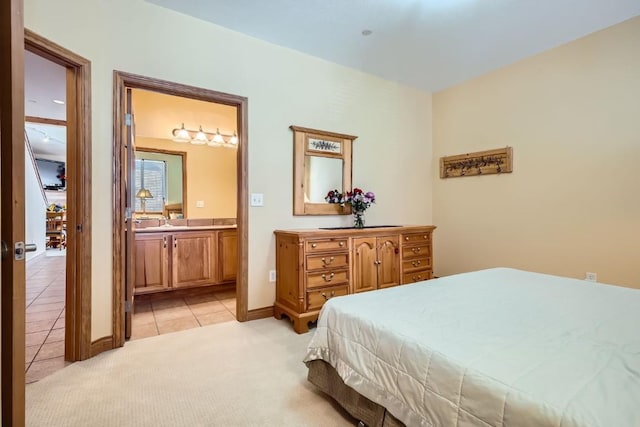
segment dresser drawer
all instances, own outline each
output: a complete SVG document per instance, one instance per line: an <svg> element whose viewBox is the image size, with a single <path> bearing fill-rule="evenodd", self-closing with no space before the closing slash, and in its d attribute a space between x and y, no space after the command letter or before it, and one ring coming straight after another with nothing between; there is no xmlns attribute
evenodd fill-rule
<svg viewBox="0 0 640 427"><path fill-rule="evenodd" d="M335 239L327 239L307 240L306 245L306 253L312 253L325 251L338 250L347 250L348 246L348 238L337 238Z"/></svg>
<svg viewBox="0 0 640 427"><path fill-rule="evenodd" d="M334 254L320 255L308 255L306 258L306 270L316 270L321 269L347 267L349 262L349 257L348 253L332 253Z"/></svg>
<svg viewBox="0 0 640 427"><path fill-rule="evenodd" d="M333 297L347 295L348 293L348 286L341 286L337 287L325 288L321 289L307 292L307 310L319 310L323 305L328 300Z"/></svg>
<svg viewBox="0 0 640 427"><path fill-rule="evenodd" d="M426 270L424 271L419 271L408 273L404 273L403 276L402 284L406 284L413 283L425 280L428 280L432 278L432 270Z"/></svg>
<svg viewBox="0 0 640 427"><path fill-rule="evenodd" d="M424 233L411 233L403 234L401 240L405 243L426 243L431 241L431 235L430 233L426 233L422 232Z"/></svg>
<svg viewBox="0 0 640 427"><path fill-rule="evenodd" d="M431 256L430 249L431 247L429 243L419 245L411 246L403 246L402 254L403 258L427 257Z"/></svg>
<svg viewBox="0 0 640 427"><path fill-rule="evenodd" d="M422 257L404 260L402 267L404 273L423 270L432 268L432 264L431 257L421 256Z"/></svg>
<svg viewBox="0 0 640 427"><path fill-rule="evenodd" d="M323 287L348 283L348 270L330 270L326 271L322 271L318 272L307 273L307 288Z"/></svg>

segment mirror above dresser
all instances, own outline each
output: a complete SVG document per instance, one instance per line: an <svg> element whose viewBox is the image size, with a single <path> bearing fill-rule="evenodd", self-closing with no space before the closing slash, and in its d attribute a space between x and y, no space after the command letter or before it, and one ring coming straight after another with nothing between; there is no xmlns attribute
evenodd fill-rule
<svg viewBox="0 0 640 427"><path fill-rule="evenodd" d="M324 199L328 192L336 189L343 192L351 189L352 169L352 143L358 137L354 136L306 128L292 125L294 140L294 215L342 215L351 213L350 205L329 204Z"/></svg>

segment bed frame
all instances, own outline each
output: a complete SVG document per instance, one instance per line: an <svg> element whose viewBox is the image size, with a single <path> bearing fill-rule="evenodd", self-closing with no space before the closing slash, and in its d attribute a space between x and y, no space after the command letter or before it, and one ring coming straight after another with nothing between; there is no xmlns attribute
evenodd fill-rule
<svg viewBox="0 0 640 427"><path fill-rule="evenodd" d="M382 406L374 402L363 396L345 384L332 366L323 360L314 360L307 363L308 371L307 379L325 393L329 395L351 415L360 421L360 425L365 425L368 427L405 427L405 425L391 414Z"/></svg>

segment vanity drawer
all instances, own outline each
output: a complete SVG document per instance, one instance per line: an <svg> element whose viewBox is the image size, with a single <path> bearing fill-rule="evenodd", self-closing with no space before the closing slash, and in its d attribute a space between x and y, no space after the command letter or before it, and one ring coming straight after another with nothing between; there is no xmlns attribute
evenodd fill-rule
<svg viewBox="0 0 640 427"><path fill-rule="evenodd" d="M349 257L348 253L335 253L337 254L315 255L310 255L306 257L306 270L316 270L321 269L334 268L347 267L349 262Z"/></svg>
<svg viewBox="0 0 640 427"><path fill-rule="evenodd" d="M306 245L306 253L312 253L325 251L338 250L346 250L348 247L348 239L344 238L342 239L338 238L336 239L329 239L307 240Z"/></svg>
<svg viewBox="0 0 640 427"><path fill-rule="evenodd" d="M402 252L403 258L428 257L431 255L430 252L431 245L428 243L414 246L404 246Z"/></svg>
<svg viewBox="0 0 640 427"><path fill-rule="evenodd" d="M328 300L333 297L347 295L348 293L348 286L344 286L325 288L321 289L307 292L307 310L319 310L324 304Z"/></svg>
<svg viewBox="0 0 640 427"><path fill-rule="evenodd" d="M422 270L428 269L432 269L432 264L431 257L421 256L422 257L404 260L402 265L403 269L403 273L405 273Z"/></svg>
<svg viewBox="0 0 640 427"><path fill-rule="evenodd" d="M348 284L348 270L332 270L328 271L324 271L309 273L307 273L307 289L317 287L324 287L334 285L338 285L346 283Z"/></svg>
<svg viewBox="0 0 640 427"><path fill-rule="evenodd" d="M411 233L403 234L401 240L405 243L427 243L431 241L431 235L430 233L426 233L422 232L424 233Z"/></svg>
<svg viewBox="0 0 640 427"><path fill-rule="evenodd" d="M418 282L431 279L432 277L432 270L426 270L424 271L419 271L407 273L403 274L402 284L406 284Z"/></svg>

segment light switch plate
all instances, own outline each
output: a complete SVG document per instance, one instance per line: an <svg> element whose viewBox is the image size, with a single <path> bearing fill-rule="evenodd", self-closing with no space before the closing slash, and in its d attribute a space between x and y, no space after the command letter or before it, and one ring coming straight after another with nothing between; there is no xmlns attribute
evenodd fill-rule
<svg viewBox="0 0 640 427"><path fill-rule="evenodd" d="M199 208L203 208L205 205L204 201L200 200L198 201L196 201L196 207Z"/></svg>
<svg viewBox="0 0 640 427"><path fill-rule="evenodd" d="M250 205L253 206L264 206L263 193L251 193Z"/></svg>

